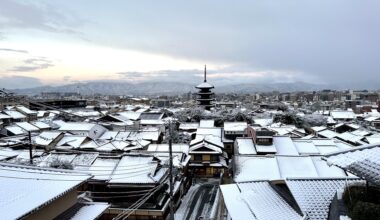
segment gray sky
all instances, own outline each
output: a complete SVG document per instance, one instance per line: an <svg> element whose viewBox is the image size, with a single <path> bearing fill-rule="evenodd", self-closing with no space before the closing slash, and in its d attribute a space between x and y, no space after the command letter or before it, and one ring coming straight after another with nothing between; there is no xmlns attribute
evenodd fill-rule
<svg viewBox="0 0 380 220"><path fill-rule="evenodd" d="M0 5L0 87L28 87L42 85L54 85L93 80L123 80L135 82L154 80L178 81L198 83L201 79L204 64L208 65L210 81L219 84L262 82L296 82L323 83L356 86L377 86L380 82L379 42L380 34L380 1L334 0L298 0L276 1L269 0L225 1L221 0L207 1L201 0L185 1L109 1L83 0L79 1L59 0L55 1L1 0Z"/></svg>

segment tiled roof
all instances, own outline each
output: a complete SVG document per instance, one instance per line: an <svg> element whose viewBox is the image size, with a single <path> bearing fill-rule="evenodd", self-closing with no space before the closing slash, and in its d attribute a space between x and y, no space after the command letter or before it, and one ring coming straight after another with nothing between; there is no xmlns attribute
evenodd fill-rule
<svg viewBox="0 0 380 220"><path fill-rule="evenodd" d="M327 163L317 156L312 157L308 156L236 156L234 164L235 168L234 177L233 176L235 182L241 182L263 180L283 180L287 178L343 178L347 176L343 170L337 167L327 165Z"/></svg>
<svg viewBox="0 0 380 220"><path fill-rule="evenodd" d="M355 148L350 150L328 155L325 158L329 164L332 164L342 168L358 176L362 177L371 182L375 184L380 186L380 164L379 160L380 156L380 145L370 145L363 147Z"/></svg>
<svg viewBox="0 0 380 220"><path fill-rule="evenodd" d="M0 207L1 219L16 219L21 218L36 209L47 204L63 195L88 179L91 175L80 174L69 171L66 171L54 169L42 169L34 167L13 165L0 164L0 180L1 184L0 193Z"/></svg>
<svg viewBox="0 0 380 220"><path fill-rule="evenodd" d="M270 185L268 182L263 182L254 182L234 184L222 185L220 186L227 209L232 219L273 220L281 219L290 220L302 219L302 216L295 211Z"/></svg>
<svg viewBox="0 0 380 220"><path fill-rule="evenodd" d="M302 212L307 214L309 220L324 220L328 218L329 208L331 202L335 194L339 189L343 189L346 185L354 183L360 181L357 179L287 179L286 183Z"/></svg>

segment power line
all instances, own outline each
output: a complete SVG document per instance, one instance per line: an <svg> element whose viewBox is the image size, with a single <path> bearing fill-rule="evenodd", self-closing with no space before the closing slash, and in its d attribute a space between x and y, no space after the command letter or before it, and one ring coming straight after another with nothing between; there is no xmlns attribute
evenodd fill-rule
<svg viewBox="0 0 380 220"><path fill-rule="evenodd" d="M166 183L164 182L159 185L153 188L150 192L146 193L146 195L141 198L133 204L128 208L130 210L126 210L121 213L114 218L112 219L115 220L121 220L119 219L123 218L123 220L127 218L137 209L143 204L157 191Z"/></svg>
<svg viewBox="0 0 380 220"><path fill-rule="evenodd" d="M93 199L110 199L125 198L129 198L142 196L146 195L146 193L142 193L140 194L125 195L119 196L98 196L86 195L89 197Z"/></svg>
<svg viewBox="0 0 380 220"><path fill-rule="evenodd" d="M110 174L97 174L81 172L77 172L72 174L70 172L70 176L86 176L90 175L99 176L108 176L113 175L111 176L124 175L136 173L142 173L145 171L153 170L151 169L154 167L146 167L148 168L141 169L137 171L125 173L122 173L114 172ZM66 173L47 173L41 172L35 171L37 172L22 170L16 170L12 169L0 168L0 170L12 171L16 172L29 173L33 174L52 175L66 175ZM57 171L52 171L55 172Z"/></svg>
<svg viewBox="0 0 380 220"><path fill-rule="evenodd" d="M104 192L87 191L78 191L78 193L84 193L99 194L127 194L132 193L130 194L137 193L146 192L152 190L150 189L145 189L147 190L143 190L127 191L123 191L119 192L113 191L108 192L102 191Z"/></svg>

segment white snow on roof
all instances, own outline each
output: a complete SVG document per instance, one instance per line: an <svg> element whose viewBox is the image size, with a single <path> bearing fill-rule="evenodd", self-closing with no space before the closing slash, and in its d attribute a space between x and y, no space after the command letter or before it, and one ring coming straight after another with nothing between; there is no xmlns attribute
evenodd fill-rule
<svg viewBox="0 0 380 220"><path fill-rule="evenodd" d="M380 144L380 137L366 137L366 138L370 145L371 144L377 144L375 143Z"/></svg>
<svg viewBox="0 0 380 220"><path fill-rule="evenodd" d="M52 163L58 162L67 163L71 163L77 155L75 154L70 154L56 153L52 153L43 158L45 159L43 159L38 165L40 167L50 167Z"/></svg>
<svg viewBox="0 0 380 220"><path fill-rule="evenodd" d="M179 127L180 130L195 130L199 127L199 123L181 123Z"/></svg>
<svg viewBox="0 0 380 220"><path fill-rule="evenodd" d="M165 122L161 119L154 120L156 119L149 120L143 119L142 119L141 121L140 119L140 124L143 125L163 125Z"/></svg>
<svg viewBox="0 0 380 220"><path fill-rule="evenodd" d="M41 118L44 117L44 116L47 111L43 110L39 110L38 112L37 110L37 117Z"/></svg>
<svg viewBox="0 0 380 220"><path fill-rule="evenodd" d="M277 155L299 155L297 149L293 143L292 139L288 136L274 136L273 139L273 144L275 145L276 149Z"/></svg>
<svg viewBox="0 0 380 220"><path fill-rule="evenodd" d="M277 157L277 160L280 171L283 178L300 177L300 178L305 177L318 177L318 174L315 166L313 162L310 157Z"/></svg>
<svg viewBox="0 0 380 220"><path fill-rule="evenodd" d="M271 118L267 119L263 119L255 118L254 121L254 123L260 125L262 127L266 127L273 123L273 119Z"/></svg>
<svg viewBox="0 0 380 220"><path fill-rule="evenodd" d="M120 140L139 141L139 142L142 140L157 141L158 140L160 135L160 131L157 129L153 129L149 130L133 131L121 131L116 135L115 140Z"/></svg>
<svg viewBox="0 0 380 220"><path fill-rule="evenodd" d="M110 140L114 140L119 132L117 131L106 131L102 136L97 139Z"/></svg>
<svg viewBox="0 0 380 220"><path fill-rule="evenodd" d="M310 128L317 132L320 132L327 129L327 127L323 126L315 126Z"/></svg>
<svg viewBox="0 0 380 220"><path fill-rule="evenodd" d="M0 148L0 160L3 160L18 156L18 154L21 152L17 151L12 150L14 149L8 148Z"/></svg>
<svg viewBox="0 0 380 220"><path fill-rule="evenodd" d="M380 147L377 145L369 145L369 146L354 148L350 150L344 151L326 156L328 163L335 165L344 169L358 176L363 177L372 182L380 186L380 164L379 160L380 156Z"/></svg>
<svg viewBox="0 0 380 220"><path fill-rule="evenodd" d="M89 169L89 171L94 177L91 179L98 180L109 180L116 166L120 160L121 159L107 158L97 158L94 162Z"/></svg>
<svg viewBox="0 0 380 220"><path fill-rule="evenodd" d="M169 145L167 144L150 144L148 147L147 151L150 152L169 152ZM185 144L172 144L172 151L175 152L181 152L187 154L188 154L189 150L189 145Z"/></svg>
<svg viewBox="0 0 380 220"><path fill-rule="evenodd" d="M205 88L210 88L210 89L215 87L209 83L205 82L204 82L200 84L195 87L200 89Z"/></svg>
<svg viewBox="0 0 380 220"><path fill-rule="evenodd" d="M345 141L353 142L354 143L359 141L365 137L357 135L356 135L350 132L346 132L339 134L337 137Z"/></svg>
<svg viewBox="0 0 380 220"><path fill-rule="evenodd" d="M37 114L37 111L29 110L31 109L24 107L26 106L16 106L16 109L26 114Z"/></svg>
<svg viewBox="0 0 380 220"><path fill-rule="evenodd" d="M257 154L255 147L255 146L252 139L250 138L237 138L236 141L237 146L238 154L244 155L245 154L252 155Z"/></svg>
<svg viewBox="0 0 380 220"><path fill-rule="evenodd" d="M214 124L214 120L200 120L200 124L199 127L202 128L211 128L215 127Z"/></svg>
<svg viewBox="0 0 380 220"><path fill-rule="evenodd" d="M34 139L34 143L38 145L46 146L48 145L58 137L61 133L62 132L56 131L45 131L41 133Z"/></svg>
<svg viewBox="0 0 380 220"><path fill-rule="evenodd" d="M281 177L276 158L274 157L244 157L240 156L236 158L235 166L236 164L236 169L234 178L235 182L239 182L259 180L268 180L281 179Z"/></svg>
<svg viewBox="0 0 380 220"><path fill-rule="evenodd" d="M2 219L16 219L21 218L36 209L60 197L65 193L74 188L90 177L89 175L81 174L83 175L78 175L72 172L68 172L60 170L50 169L39 169L35 167L19 166L9 166L2 164L0 166L0 180L1 184L0 193L0 211Z"/></svg>
<svg viewBox="0 0 380 220"><path fill-rule="evenodd" d="M46 129L50 128L50 125L47 124L43 122L39 121L35 121L30 123L40 129Z"/></svg>
<svg viewBox="0 0 380 220"><path fill-rule="evenodd" d="M83 122L66 122L66 123L62 125L59 129L59 130L64 131L90 131L95 125L95 124Z"/></svg>
<svg viewBox="0 0 380 220"><path fill-rule="evenodd" d="M22 119L26 118L26 116L19 112L14 110L4 110L4 114L5 113L11 117L11 118L16 119Z"/></svg>
<svg viewBox="0 0 380 220"><path fill-rule="evenodd" d="M333 118L334 119L354 119L356 117L354 112L350 111L331 111L330 114Z"/></svg>
<svg viewBox="0 0 380 220"><path fill-rule="evenodd" d="M320 152L317 147L316 147L312 141L300 139L301 140L296 140L293 142L297 149L300 155L316 155L320 154Z"/></svg>
<svg viewBox="0 0 380 220"><path fill-rule="evenodd" d="M318 131L318 135L320 135L327 138L333 138L338 136L339 134L331 130L327 129L319 132Z"/></svg>
<svg viewBox="0 0 380 220"><path fill-rule="evenodd" d="M221 147L216 146L207 141L202 141L198 143L190 146L189 153L192 154L208 153L211 154L221 154L222 152L222 151ZM200 151L198 150L203 148L207 148L208 150L205 151L205 150Z"/></svg>
<svg viewBox="0 0 380 220"><path fill-rule="evenodd" d="M130 120L136 121L137 120L138 120L141 114L141 112L127 111L123 112L119 112L118 114Z"/></svg>
<svg viewBox="0 0 380 220"><path fill-rule="evenodd" d="M66 135L57 143L57 147L62 148L69 148L67 149L75 148L79 148L83 143L86 139L88 137L83 136L71 135Z"/></svg>
<svg viewBox="0 0 380 220"><path fill-rule="evenodd" d="M347 185L358 181L357 180L343 179L287 179L286 183L292 194L297 203L303 212L306 213L310 220L317 220L328 219L329 207L333 198L337 191L344 189Z"/></svg>
<svg viewBox="0 0 380 220"><path fill-rule="evenodd" d="M219 137L220 140L221 138L221 128L203 128L201 127L197 129L196 134L197 139L198 137L211 136Z"/></svg>
<svg viewBox="0 0 380 220"><path fill-rule="evenodd" d="M366 118L363 120L370 122L374 122L372 121L379 120L380 118L380 116L371 116Z"/></svg>
<svg viewBox="0 0 380 220"><path fill-rule="evenodd" d="M244 183L223 185L220 186L221 190L227 210L232 219L241 219L254 220L265 219L269 220L286 219L290 219L294 220L302 218L282 197L275 192L268 182L252 182L248 183Z"/></svg>
<svg viewBox="0 0 380 220"><path fill-rule="evenodd" d="M9 119L12 118L8 115L0 113L0 120L3 119Z"/></svg>
<svg viewBox="0 0 380 220"><path fill-rule="evenodd" d="M19 122L15 123L15 124L20 127L26 131L39 131L39 128L27 122Z"/></svg>
<svg viewBox="0 0 380 220"><path fill-rule="evenodd" d="M362 136L366 136L372 134L370 132L366 130L359 129L351 132L351 133L355 135Z"/></svg>
<svg viewBox="0 0 380 220"><path fill-rule="evenodd" d="M244 132L247 128L248 124L245 122L224 122L224 131L231 132L231 131L236 132Z"/></svg>
<svg viewBox="0 0 380 220"><path fill-rule="evenodd" d="M320 157L311 157L318 173L319 178L320 177L327 178L331 178L342 177L346 176L346 175L345 171L335 166L330 166Z"/></svg>
<svg viewBox="0 0 380 220"><path fill-rule="evenodd" d="M267 128L275 132L279 135L285 135L289 134L295 130L296 128L292 126L288 126L290 127L271 127Z"/></svg>
<svg viewBox="0 0 380 220"><path fill-rule="evenodd" d="M276 146L274 144L270 145L261 145L257 144L255 145L256 147L256 151L259 153L276 153L277 151Z"/></svg>
<svg viewBox="0 0 380 220"><path fill-rule="evenodd" d="M334 167L327 166L325 162L320 160L320 157L290 156L275 156L271 157L267 156L235 156L235 163L236 169L234 178L235 182L240 182L262 180L279 180L291 177L304 178L309 178L318 177L322 178L331 177L347 177L346 173L341 170Z"/></svg>
<svg viewBox="0 0 380 220"><path fill-rule="evenodd" d="M88 203L79 209L75 214L70 220L80 220L99 219L97 218L111 206L107 203L100 203L96 202L98 203Z"/></svg>
<svg viewBox="0 0 380 220"><path fill-rule="evenodd" d="M155 174L157 168L158 162L153 160L153 156L124 156L120 161L117 166L111 177L110 184L155 184L163 177L167 170L167 168L162 168Z"/></svg>
<svg viewBox="0 0 380 220"><path fill-rule="evenodd" d="M4 128L9 131L15 135L19 135L26 134L26 131L20 127L15 125L11 125L13 126L8 126Z"/></svg>

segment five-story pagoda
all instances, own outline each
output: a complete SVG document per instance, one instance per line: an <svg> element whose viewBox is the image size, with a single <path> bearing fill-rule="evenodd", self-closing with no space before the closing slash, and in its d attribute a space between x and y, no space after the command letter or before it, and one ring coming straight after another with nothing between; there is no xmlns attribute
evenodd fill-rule
<svg viewBox="0 0 380 220"><path fill-rule="evenodd" d="M204 75L204 82L196 86L195 88L199 89L198 93L197 94L197 101L199 106L203 107L207 110L209 110L215 105L213 104L214 98L214 94L211 90L215 87L214 86L208 83L206 78L207 76L206 66L205 64Z"/></svg>

